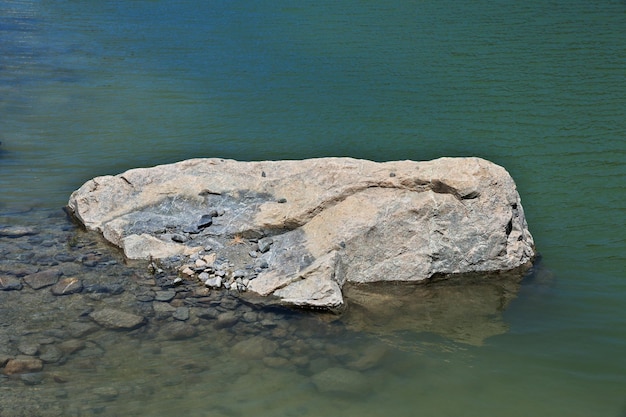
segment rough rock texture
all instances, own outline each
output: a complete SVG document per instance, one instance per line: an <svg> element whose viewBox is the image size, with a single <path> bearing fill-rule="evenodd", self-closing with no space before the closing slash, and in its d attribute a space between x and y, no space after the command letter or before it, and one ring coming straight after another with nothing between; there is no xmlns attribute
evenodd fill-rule
<svg viewBox="0 0 626 417"><path fill-rule="evenodd" d="M249 259L250 248L241 241L272 237L272 245L254 253L254 264L260 272L247 283L247 290L263 296L273 295L284 305L335 309L344 305L341 289L345 282L364 283L384 281L423 281L435 276L473 272L509 270L530 264L534 256L534 245L514 181L504 168L479 158L443 158L427 162L399 161L382 163L346 158L324 158L298 161L241 162L219 159L196 159L150 168L133 169L119 175L93 178L72 194L67 208L88 229L100 231L107 240L123 249L129 258L179 259L197 252L208 245L223 247L233 253L241 246L241 259Z"/></svg>
<svg viewBox="0 0 626 417"><path fill-rule="evenodd" d="M81 280L76 278L66 278L60 280L55 284L51 288L51 292L55 295L66 295L78 293L83 290L83 284Z"/></svg>
<svg viewBox="0 0 626 417"><path fill-rule="evenodd" d="M95 311L89 314L89 317L97 323L104 327L111 329L129 330L137 328L147 323L144 317L129 313L109 308L106 308L101 310Z"/></svg>
<svg viewBox="0 0 626 417"><path fill-rule="evenodd" d="M54 268L31 274L24 277L24 281L33 289L39 289L50 286L56 284L62 274L61 270Z"/></svg>
<svg viewBox="0 0 626 417"><path fill-rule="evenodd" d="M6 275L1 275L0 273L0 291L22 290L23 286L23 285L19 279L17 278Z"/></svg>
<svg viewBox="0 0 626 417"><path fill-rule="evenodd" d="M13 359L9 359L4 368L3 373L7 375L11 375L24 373L37 372L43 370L43 362L39 359L33 357L27 356L21 356Z"/></svg>

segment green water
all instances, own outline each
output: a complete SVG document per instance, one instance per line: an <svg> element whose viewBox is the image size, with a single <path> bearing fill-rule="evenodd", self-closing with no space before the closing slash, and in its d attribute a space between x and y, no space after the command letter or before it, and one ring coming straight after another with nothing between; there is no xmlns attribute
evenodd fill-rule
<svg viewBox="0 0 626 417"><path fill-rule="evenodd" d="M626 411L626 237L626 4L622 1L391 1L293 2L279 1L106 1L0 1L0 212L60 209L72 191L93 176L194 157L222 157L250 160L344 155L378 160L429 159L441 156L482 156L506 167L517 182L531 231L541 254L540 273L524 282L517 297L502 314L508 331L488 339L479 347L437 340L429 350L416 335L417 351L397 351L372 378L379 381L374 395L364 398L337 398L316 394L301 373L249 364L249 372L210 395L193 387L211 382L211 375L191 378L137 404L114 403L108 412L164 416L183 409L190 415L212 415L207 405L247 398L240 415L325 415L341 411L341 415L510 416L623 416ZM87 377L115 383L133 377L103 370ZM203 356L203 347L194 338L179 348L195 358ZM134 345L119 344L119 351L109 350L106 358L115 364ZM32 214L2 217L4 222L42 221ZM149 386L148 378L138 377L137 384ZM134 376L148 371L137 366ZM158 367L148 355L145 363Z"/></svg>

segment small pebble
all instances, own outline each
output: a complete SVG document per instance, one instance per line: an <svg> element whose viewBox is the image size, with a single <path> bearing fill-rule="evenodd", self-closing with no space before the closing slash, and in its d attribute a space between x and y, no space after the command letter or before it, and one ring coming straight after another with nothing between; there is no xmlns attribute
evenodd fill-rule
<svg viewBox="0 0 626 417"><path fill-rule="evenodd" d="M73 262L77 259L73 256L72 256L65 254L58 254L54 256L55 259L60 262Z"/></svg>
<svg viewBox="0 0 626 417"><path fill-rule="evenodd" d="M216 261L217 255L216 253L210 253L212 254L204 255L202 259L208 264L212 264Z"/></svg>
<svg viewBox="0 0 626 417"><path fill-rule="evenodd" d="M259 240L257 244L258 246L258 251L262 253L263 253L267 252L270 248L270 247L274 242L272 238L271 237L267 237Z"/></svg>
<svg viewBox="0 0 626 417"><path fill-rule="evenodd" d="M154 294L150 293L146 293L142 294L138 294L134 297L138 300L136 301L140 301L143 303L147 303L151 301L154 301Z"/></svg>
<svg viewBox="0 0 626 417"><path fill-rule="evenodd" d="M208 227L212 224L214 215L213 217L211 214L204 214L206 215L201 216L200 220L198 221L197 228L200 229Z"/></svg>
<svg viewBox="0 0 626 417"><path fill-rule="evenodd" d="M183 243L187 241L188 239L187 237L179 234L175 234L171 236L171 240L178 243Z"/></svg>
<svg viewBox="0 0 626 417"><path fill-rule="evenodd" d="M195 225L193 226L187 226L182 229L183 232L189 234L197 234L201 231Z"/></svg>
<svg viewBox="0 0 626 417"><path fill-rule="evenodd" d="M17 278L12 277L8 276L0 276L0 290L5 291L17 290L21 290L23 287L22 281Z"/></svg>
<svg viewBox="0 0 626 417"><path fill-rule="evenodd" d="M175 297L176 293L175 291L157 291L155 295L155 300L158 301L166 302L170 301Z"/></svg>
<svg viewBox="0 0 626 417"><path fill-rule="evenodd" d="M35 372L37 373L28 373L22 374L21 373L20 378L25 385L37 385L42 383L43 381L43 373L39 372Z"/></svg>
<svg viewBox="0 0 626 417"><path fill-rule="evenodd" d="M39 345L35 343L34 343L23 342L18 345L18 349L21 353L25 355L32 356L37 354L39 350Z"/></svg>
<svg viewBox="0 0 626 417"><path fill-rule="evenodd" d="M213 288L220 288L222 285L222 281L221 277L214 277L216 278L211 278L206 280L205 282L205 286Z"/></svg>
<svg viewBox="0 0 626 417"><path fill-rule="evenodd" d="M178 307L174 313L173 314L173 318L180 321L185 321L189 319L190 315L189 308L185 307Z"/></svg>

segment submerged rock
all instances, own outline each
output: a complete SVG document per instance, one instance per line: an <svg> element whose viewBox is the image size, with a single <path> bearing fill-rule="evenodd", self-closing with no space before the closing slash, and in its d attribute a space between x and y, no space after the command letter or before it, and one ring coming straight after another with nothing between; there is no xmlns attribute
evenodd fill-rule
<svg viewBox="0 0 626 417"><path fill-rule="evenodd" d="M46 346L43 350L39 357L44 363L55 363L60 361L63 357L63 353L60 349L53 345L49 346Z"/></svg>
<svg viewBox="0 0 626 417"><path fill-rule="evenodd" d="M274 341L261 336L253 336L236 343L231 350L235 355L245 359L262 359L275 353L278 348L278 344Z"/></svg>
<svg viewBox="0 0 626 417"><path fill-rule="evenodd" d="M0 227L0 237L5 237L14 238L35 235L39 232L35 228L24 226L11 226L9 227Z"/></svg>
<svg viewBox="0 0 626 417"><path fill-rule="evenodd" d="M95 311L89 314L89 317L97 323L104 327L111 329L129 330L137 328L145 324L147 320L142 316L137 315L109 308L106 308L101 310Z"/></svg>
<svg viewBox="0 0 626 417"><path fill-rule="evenodd" d="M32 288L36 290L56 284L63 272L55 268L31 274L24 277L24 281Z"/></svg>
<svg viewBox="0 0 626 417"><path fill-rule="evenodd" d="M76 278L67 278L59 280L55 285L51 287L51 293L58 296L63 295L67 295L81 292L83 288L83 284L81 280Z"/></svg>
<svg viewBox="0 0 626 417"><path fill-rule="evenodd" d="M347 158L322 158L298 161L241 162L219 159L196 159L150 168L134 169L116 176L97 177L87 182L69 198L68 209L87 228L101 232L107 240L123 249L128 258L172 259L176 256L197 254L216 243L231 262L227 274L245 267L250 260L250 241L255 242L254 276L245 286L224 280L225 287L271 298L271 302L291 306L341 310L344 304L342 288L345 283L398 282L423 282L431 278L471 272L507 271L530 265L534 257L534 244L514 181L504 168L479 158L443 158L427 162L399 161L381 163ZM189 240L172 241L172 234L186 234ZM197 233L185 231L194 225ZM216 217L207 208L216 209Z"/></svg>
<svg viewBox="0 0 626 417"><path fill-rule="evenodd" d="M3 291L21 290L23 287L23 285L20 279L13 277L0 275L0 290Z"/></svg>
<svg viewBox="0 0 626 417"><path fill-rule="evenodd" d="M43 368L43 363L40 359L29 356L23 356L15 358L9 359L4 368L3 373L7 375L21 374L25 373L40 372Z"/></svg>
<svg viewBox="0 0 626 417"><path fill-rule="evenodd" d="M101 386L93 389L93 393L98 397L106 401L112 401L116 399L119 395L118 389L112 386Z"/></svg>
<svg viewBox="0 0 626 417"><path fill-rule="evenodd" d="M319 392L326 393L357 395L362 395L366 394L371 390L371 386L367 378L361 373L356 371L338 367L331 367L313 376L312 381Z"/></svg>
<svg viewBox="0 0 626 417"><path fill-rule="evenodd" d="M190 316L190 312L188 307L177 307L173 314L173 318L180 321L185 321L189 320Z"/></svg>
<svg viewBox="0 0 626 417"><path fill-rule="evenodd" d="M43 373L39 372L36 372L32 373L25 373L20 375L20 380L26 385L37 385L42 383L43 381Z"/></svg>
<svg viewBox="0 0 626 417"><path fill-rule="evenodd" d="M179 321L166 324L161 330L161 332L167 340L182 340L194 337L198 334L198 330L193 326L189 324Z"/></svg>

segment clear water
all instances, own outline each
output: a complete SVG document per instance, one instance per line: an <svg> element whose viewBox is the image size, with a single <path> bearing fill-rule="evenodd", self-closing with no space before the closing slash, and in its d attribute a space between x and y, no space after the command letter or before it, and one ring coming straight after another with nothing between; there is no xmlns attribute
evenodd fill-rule
<svg viewBox="0 0 626 417"><path fill-rule="evenodd" d="M540 277L524 282L517 297L501 316L509 331L488 338L481 347L443 340L425 344L423 336L415 336L416 350L396 350L370 378L376 380L374 395L346 398L319 394L301 372L246 362L246 372L186 375L168 362L170 356L187 355L212 361L210 342L190 341L160 348L169 354L164 356L142 351L131 339L107 351L108 365L84 374L83 385L94 379L105 385L133 386L136 400L109 401L102 412L111 415L170 415L181 410L190 415L325 415L341 411L341 415L518 416L536 415L617 416L626 415L626 233L626 4L622 1L394 1L383 3L364 0L302 2L272 1L34 1L0 1L0 212L60 209L72 191L93 176L194 157L224 157L249 160L343 155L380 160L476 155L506 166L517 182L530 226L542 256ZM32 214L3 216L4 222L65 222L62 217L41 218ZM153 374L172 374L173 382L166 386L151 381ZM221 346L216 347L221 362L234 361Z"/></svg>

